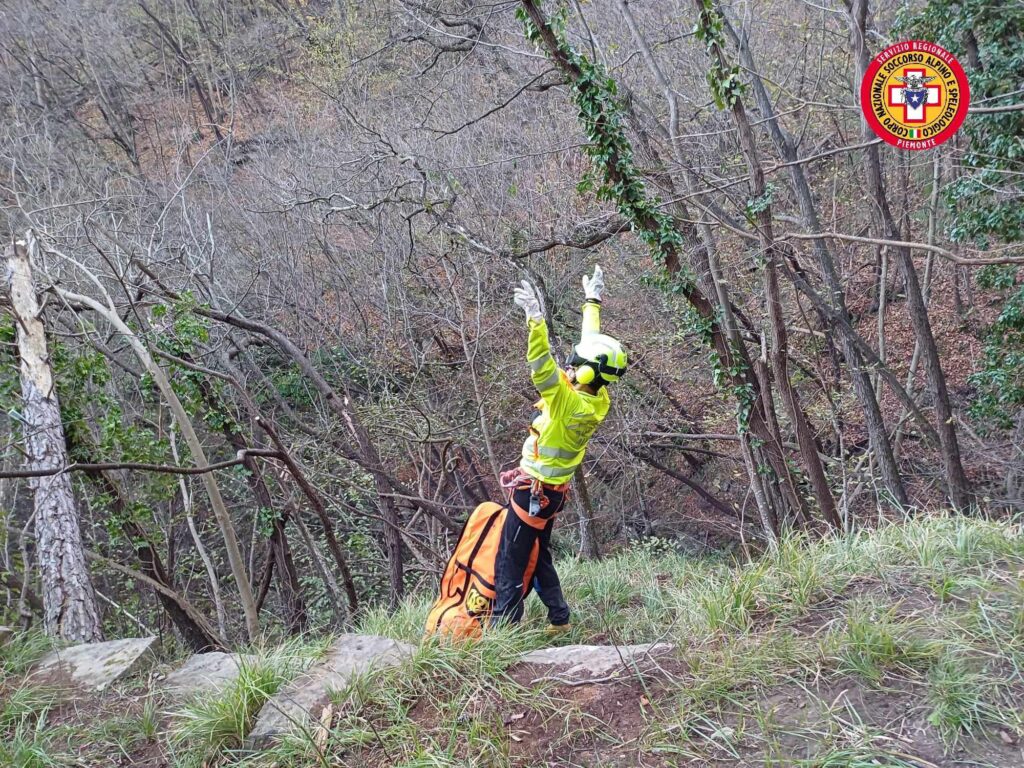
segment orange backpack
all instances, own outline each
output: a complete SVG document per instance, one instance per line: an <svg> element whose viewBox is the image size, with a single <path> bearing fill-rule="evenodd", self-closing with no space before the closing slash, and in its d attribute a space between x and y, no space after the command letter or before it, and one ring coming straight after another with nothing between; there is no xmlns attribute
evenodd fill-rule
<svg viewBox="0 0 1024 768"><path fill-rule="evenodd" d="M465 524L441 579L440 596L429 613L426 625L426 636L436 634L456 640L464 640L479 637L490 618L495 600L495 565L507 508L493 502L483 502L472 512ZM523 579L524 596L528 592L535 568L540 544L535 543Z"/></svg>

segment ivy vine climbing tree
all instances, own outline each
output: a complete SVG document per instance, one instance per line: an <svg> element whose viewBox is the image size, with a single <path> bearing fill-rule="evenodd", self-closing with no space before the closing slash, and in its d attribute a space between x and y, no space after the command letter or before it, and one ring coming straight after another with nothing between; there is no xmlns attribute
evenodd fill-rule
<svg viewBox="0 0 1024 768"><path fill-rule="evenodd" d="M773 185L767 184L754 133L745 109L738 66L731 64L725 53L724 18L712 0L694 0L698 14L696 37L704 44L709 63L708 80L716 105L730 112L750 175L750 199L746 207L747 220L757 233L764 281L764 295L771 332L770 359L775 381L796 435L802 459L818 506L824 518L834 527L841 527L841 522L808 419L790 378L788 368L788 334L783 313L778 274L783 246L775 240L772 222Z"/></svg>
<svg viewBox="0 0 1024 768"><path fill-rule="evenodd" d="M780 510L783 518L796 510L784 510L770 500L772 482L790 478L778 436L769 428L760 391L771 384L755 375L747 349L731 342L722 325L719 307L701 290L681 259L683 240L675 221L659 207L660 200L648 193L642 176L634 165L632 147L623 126L615 82L602 66L571 48L565 34L566 14L563 9L547 19L536 0L523 0L516 12L529 41L542 48L568 79L578 119L589 142L583 149L593 163L597 199L614 203L619 212L650 251L655 263L666 270L671 279L665 285L688 300L692 329L709 349L716 386L731 394L736 403L737 425L745 447L744 456L764 530L772 541L780 527ZM713 72L715 97L727 105L739 87L738 72Z"/></svg>

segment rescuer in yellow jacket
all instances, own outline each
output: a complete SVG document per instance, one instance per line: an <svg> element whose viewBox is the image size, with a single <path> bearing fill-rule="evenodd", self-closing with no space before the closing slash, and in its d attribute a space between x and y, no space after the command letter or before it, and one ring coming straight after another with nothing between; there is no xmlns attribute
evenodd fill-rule
<svg viewBox="0 0 1024 768"><path fill-rule="evenodd" d="M535 542L540 542L533 586L546 606L550 623L555 630L568 628L570 612L563 595L550 550L550 537L555 517L564 505L570 480L584 457L588 442L609 411L610 401L607 386L626 373L627 356L617 340L600 333L600 302L604 284L601 266L595 266L593 276L582 278L585 295L581 340L574 348L566 370L560 369L552 356L541 301L533 285L525 280L515 291L515 303L525 311L528 327L527 361L533 383L541 398L525 441L519 466L502 476L502 484L510 489L508 514L505 521L495 566L495 602L491 622L519 622L523 613L523 576Z"/></svg>

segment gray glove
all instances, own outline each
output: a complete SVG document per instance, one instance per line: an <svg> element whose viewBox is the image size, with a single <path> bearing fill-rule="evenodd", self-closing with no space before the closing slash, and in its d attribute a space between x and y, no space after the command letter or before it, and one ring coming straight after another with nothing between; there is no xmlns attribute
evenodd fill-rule
<svg viewBox="0 0 1024 768"><path fill-rule="evenodd" d="M603 271L599 265L595 265L594 269L593 276L589 278L584 274L582 281L586 299L601 302L601 294L604 288Z"/></svg>
<svg viewBox="0 0 1024 768"><path fill-rule="evenodd" d="M529 281L524 279L514 292L514 302L523 309L528 321L543 321L544 317L542 303L539 295L536 289Z"/></svg>

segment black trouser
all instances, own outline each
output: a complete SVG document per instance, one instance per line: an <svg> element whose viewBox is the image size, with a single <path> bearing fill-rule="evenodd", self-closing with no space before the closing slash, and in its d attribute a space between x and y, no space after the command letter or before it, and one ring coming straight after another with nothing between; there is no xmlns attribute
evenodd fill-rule
<svg viewBox="0 0 1024 768"><path fill-rule="evenodd" d="M563 595L558 575L553 564L550 542L554 518L565 504L565 494L545 487L544 494L547 500L537 517L548 522L541 530L522 522L512 505L528 511L530 503L530 485L522 485L514 490L502 533L495 566L496 598L491 620L492 626L504 621L515 623L521 620L524 610L524 599L523 580L535 540L540 545L532 585L547 608L549 621L554 625L566 625L569 621L570 611Z"/></svg>

